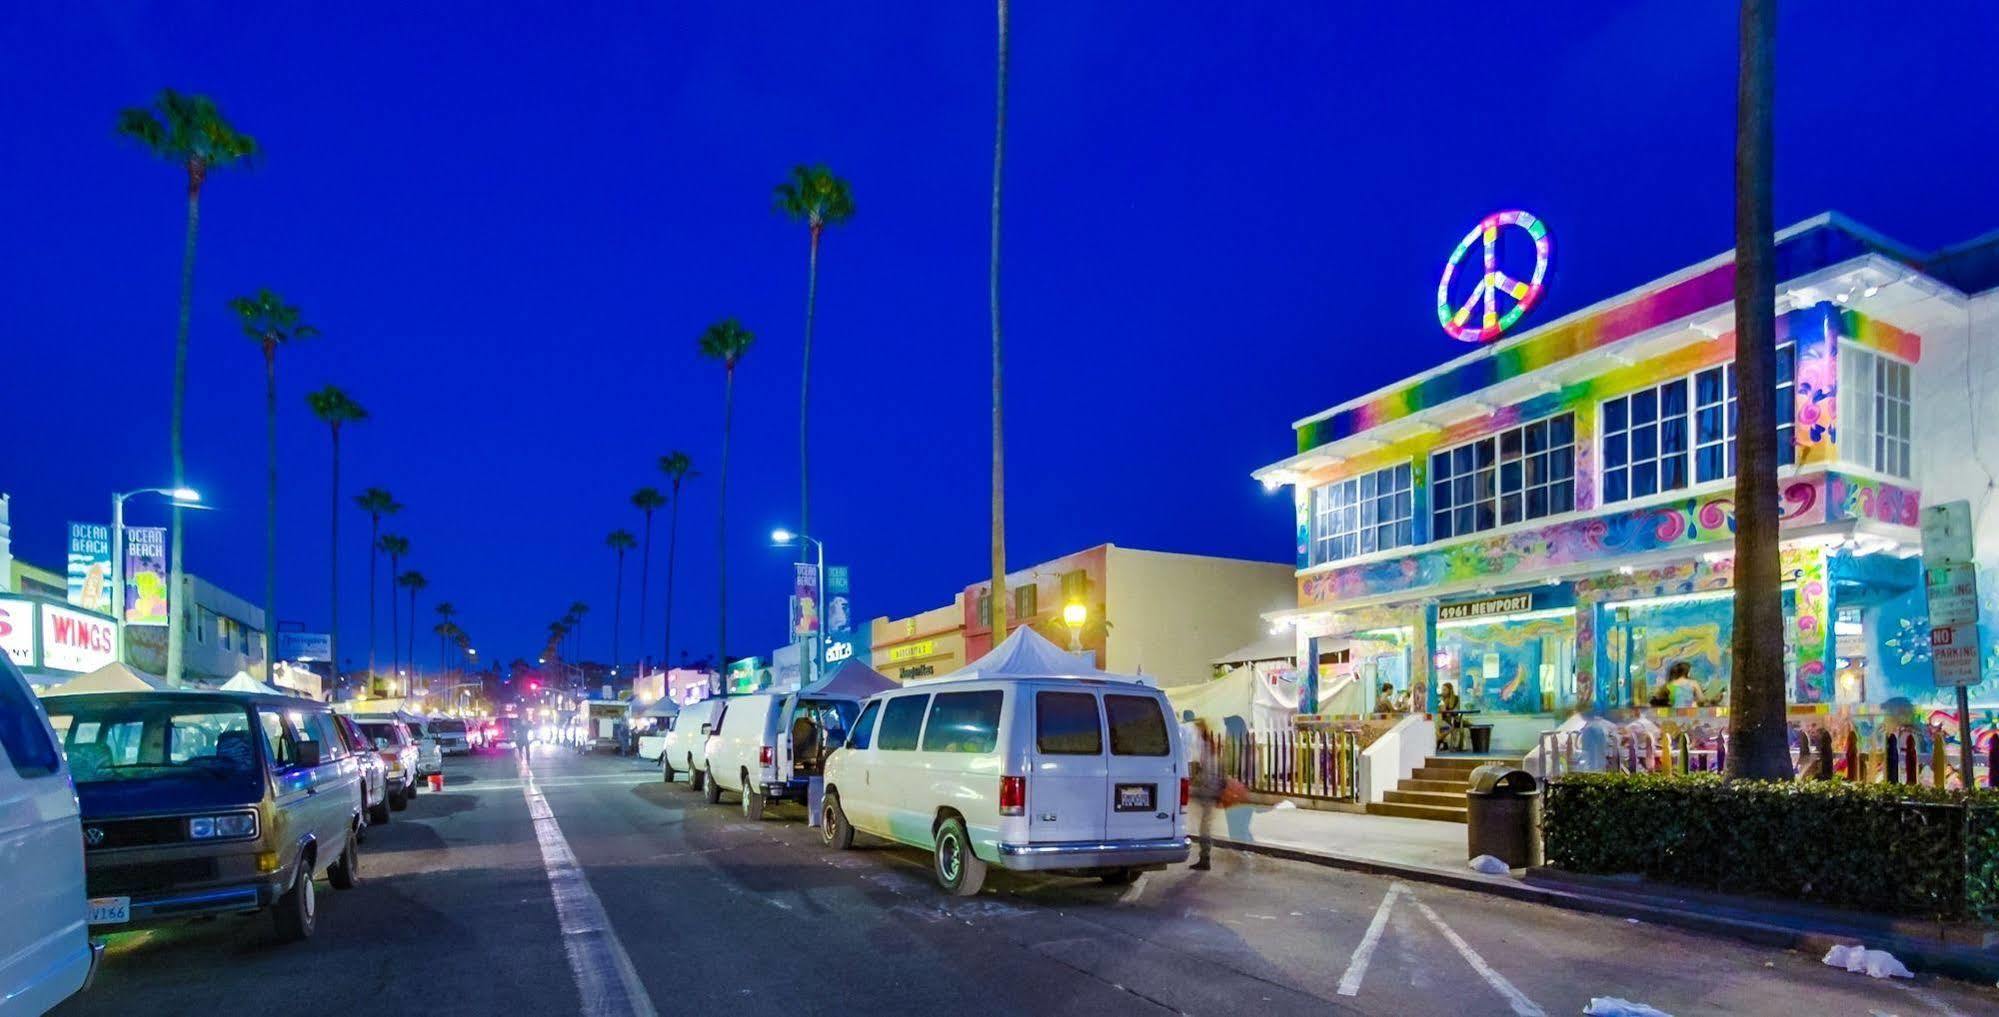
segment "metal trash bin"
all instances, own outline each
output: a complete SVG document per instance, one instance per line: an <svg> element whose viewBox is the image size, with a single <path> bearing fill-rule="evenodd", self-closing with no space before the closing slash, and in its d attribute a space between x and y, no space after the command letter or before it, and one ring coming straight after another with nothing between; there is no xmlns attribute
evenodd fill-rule
<svg viewBox="0 0 1999 1017"><path fill-rule="evenodd" d="M1529 772L1504 764L1494 763L1480 766L1472 771L1467 797L1468 807L1468 859L1489 854L1516 868L1543 865L1541 794L1537 779Z"/></svg>
<svg viewBox="0 0 1999 1017"><path fill-rule="evenodd" d="M1490 752L1492 731L1494 726L1490 724L1473 724L1469 728L1470 751L1475 754L1485 754Z"/></svg>

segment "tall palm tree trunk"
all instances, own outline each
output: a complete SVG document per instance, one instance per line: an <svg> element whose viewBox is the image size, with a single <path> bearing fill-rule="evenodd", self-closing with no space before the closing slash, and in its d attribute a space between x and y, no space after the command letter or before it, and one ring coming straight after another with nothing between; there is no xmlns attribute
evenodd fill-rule
<svg viewBox="0 0 1999 1017"><path fill-rule="evenodd" d="M1004 513L1003 391L1003 354L1000 293L1002 185L1006 115L1008 47L1008 1L997 0L996 105L990 240L990 316L992 328L992 401L991 554L992 588L989 610L991 638L995 644L1005 638L1007 629L1006 568Z"/></svg>
<svg viewBox="0 0 1999 1017"><path fill-rule="evenodd" d="M614 670L618 668L621 662L622 581L623 552L617 554L616 577L616 587L614 591L614 620L612 666Z"/></svg>
<svg viewBox="0 0 1999 1017"><path fill-rule="evenodd" d="M377 625L379 614L377 601L379 545L379 514L371 513L371 525L368 598L370 612L369 625L369 651L368 674L369 690L372 695L377 669Z"/></svg>
<svg viewBox="0 0 1999 1017"><path fill-rule="evenodd" d="M186 487L183 429L191 308L199 224L200 170L191 168L179 311L175 351L170 431L171 464L174 487ZM169 684L180 684L184 675L185 611L183 570L184 512L176 498L171 517L168 645L166 675Z"/></svg>
<svg viewBox="0 0 1999 1017"><path fill-rule="evenodd" d="M801 511L800 516L800 532L809 536L818 536L811 526L809 514L809 391L813 328L815 318L817 265L822 227L816 224L810 227L807 304L802 349L800 428ZM806 541L798 540L799 562L808 561Z"/></svg>
<svg viewBox="0 0 1999 1017"><path fill-rule="evenodd" d="M727 589L726 496L729 468L729 449L731 430L733 395L733 365L725 371L724 427L722 433L721 466L718 487L718 650L716 665L719 674L726 675L727 657Z"/></svg>
<svg viewBox="0 0 1999 1017"><path fill-rule="evenodd" d="M676 479L673 495L673 503L670 510L670 529L665 604L664 634L661 667L670 671L673 665L670 653L675 579L675 563L677 548L677 522L679 503L679 483Z"/></svg>
<svg viewBox="0 0 1999 1017"><path fill-rule="evenodd" d="M649 582L650 538L653 513L648 509L644 514L645 520L642 553L640 602L639 606L638 643L641 648L640 656L642 660L645 644L645 627ZM620 575L622 566L622 552L620 558Z"/></svg>
<svg viewBox="0 0 1999 1017"><path fill-rule="evenodd" d="M1730 777L1782 779L1792 776L1787 730L1778 505L1776 497L1775 297L1776 275L1773 198L1773 76L1776 0L1741 0L1737 107L1735 323L1738 394L1738 471L1735 502L1736 546L1729 723L1731 747L1727 764Z"/></svg>
<svg viewBox="0 0 1999 1017"><path fill-rule="evenodd" d="M407 661L412 680L416 670L414 664L414 648L417 634L416 611L418 591L413 586L408 596L408 608L410 624L410 631L408 635L408 654Z"/></svg>
<svg viewBox="0 0 1999 1017"><path fill-rule="evenodd" d="M277 436L277 394L275 376L275 348L267 342L264 349L266 372L267 434L267 511L265 595L266 643L265 676L267 680L273 673L278 616L275 610L275 599L277 559Z"/></svg>
<svg viewBox="0 0 1999 1017"><path fill-rule="evenodd" d="M397 610L397 578L400 574L399 556L391 554L391 572L388 586L390 594L389 613L391 617L392 629L391 647L392 655L392 673L398 676L401 670L400 661L400 625Z"/></svg>
<svg viewBox="0 0 1999 1017"><path fill-rule="evenodd" d="M330 626L329 641L331 662L330 677L335 688L341 684L341 659L339 653L339 572L340 464L339 427L337 423L331 427L332 445L332 467L330 546Z"/></svg>

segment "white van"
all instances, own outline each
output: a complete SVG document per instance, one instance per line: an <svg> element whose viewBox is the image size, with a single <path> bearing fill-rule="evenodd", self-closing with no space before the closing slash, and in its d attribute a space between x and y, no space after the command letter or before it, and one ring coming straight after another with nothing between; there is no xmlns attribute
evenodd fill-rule
<svg viewBox="0 0 1999 1017"><path fill-rule="evenodd" d="M703 776L707 761L707 746L709 738L727 703L723 697L715 697L684 706L673 720L672 728L666 735L659 758L663 781L672 782L682 775L687 777L693 789L703 789Z"/></svg>
<svg viewBox="0 0 1999 1017"><path fill-rule="evenodd" d="M0 922L0 1015L40 1015L87 986L103 948L88 936L83 830L71 777L43 709L18 670L5 655L0 655L0 857L8 860L7 882L12 887L6 920Z"/></svg>
<svg viewBox="0 0 1999 1017"><path fill-rule="evenodd" d="M706 767L705 794L710 803L719 802L723 790L738 794L746 818L760 820L770 800L806 801L811 777L819 775L826 745L842 742L861 710L860 699L819 694L785 693L760 693L732 698L719 724L718 735L711 743Z"/></svg>
<svg viewBox="0 0 1999 1017"><path fill-rule="evenodd" d="M844 850L856 831L929 850L938 882L953 895L976 894L990 865L1019 870L1060 871L1121 883L1188 857L1184 828L1188 791L1183 751L1167 700L1159 690L1133 680L1051 677L945 679L870 697L844 744L827 762L820 828L827 846Z"/></svg>

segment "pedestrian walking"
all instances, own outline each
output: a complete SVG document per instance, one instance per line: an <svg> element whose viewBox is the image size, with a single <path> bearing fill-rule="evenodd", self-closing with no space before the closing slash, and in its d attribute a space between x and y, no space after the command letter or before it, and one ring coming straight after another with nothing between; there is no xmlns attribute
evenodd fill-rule
<svg viewBox="0 0 1999 1017"><path fill-rule="evenodd" d="M1193 737L1187 747L1190 785L1189 794L1196 807L1199 851L1197 861L1190 867L1198 872L1211 869L1212 834L1213 819L1222 793L1223 777L1218 764L1214 735L1205 718L1197 718L1192 721Z"/></svg>

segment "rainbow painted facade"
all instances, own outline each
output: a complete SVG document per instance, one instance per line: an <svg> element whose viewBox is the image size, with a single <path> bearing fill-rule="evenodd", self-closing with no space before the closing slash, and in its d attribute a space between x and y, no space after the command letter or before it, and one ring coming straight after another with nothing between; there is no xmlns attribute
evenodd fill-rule
<svg viewBox="0 0 1999 1017"><path fill-rule="evenodd" d="M1268 619L1295 628L1310 701L1322 713L1367 713L1381 697L1431 711L1445 682L1495 730L1496 747L1527 748L1536 733L1587 702L1606 710L1722 708L1728 683L1735 479L1733 257L1726 254L1295 422L1296 454L1255 472L1268 488L1290 487L1294 500L1298 606ZM1978 703L1999 707L1999 513L1983 511L1999 480L1999 420L1982 402L1999 390L1999 243L1990 239L1943 252L1914 253L1838 216L1824 215L1779 233L1778 423L1786 620L1784 639L1792 700L1802 712L1928 710L1944 702L1929 674L1918 524L1923 505L1968 497L1977 516L1988 680L1972 691ZM1689 674L1668 683L1675 663Z"/></svg>

